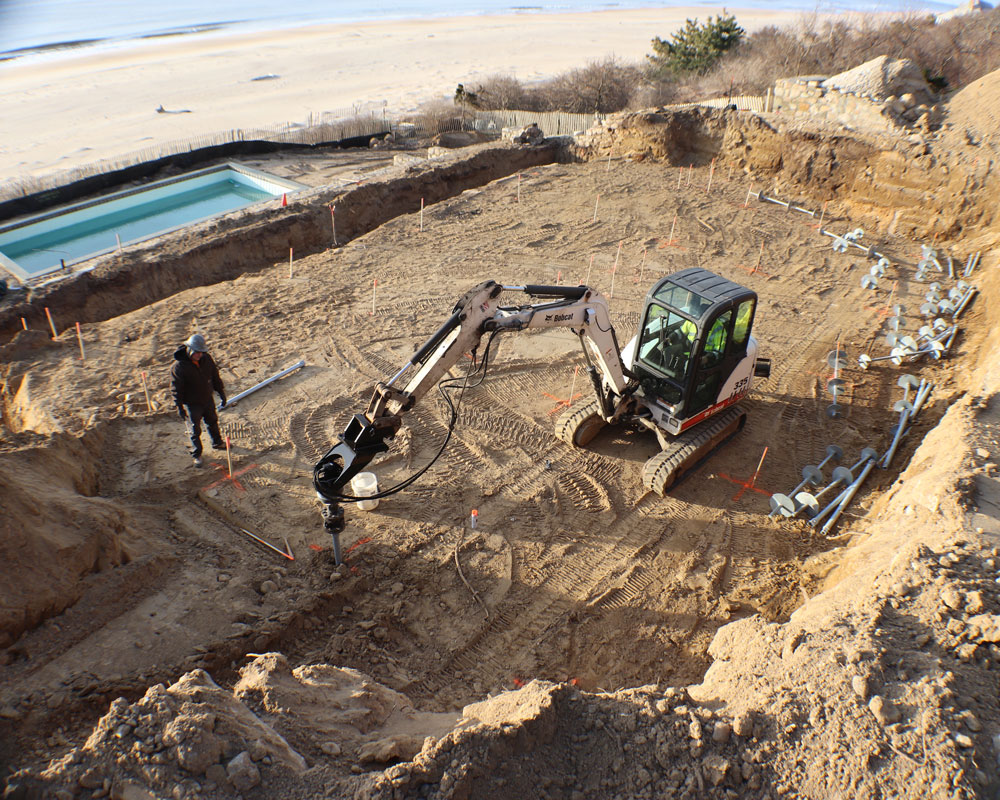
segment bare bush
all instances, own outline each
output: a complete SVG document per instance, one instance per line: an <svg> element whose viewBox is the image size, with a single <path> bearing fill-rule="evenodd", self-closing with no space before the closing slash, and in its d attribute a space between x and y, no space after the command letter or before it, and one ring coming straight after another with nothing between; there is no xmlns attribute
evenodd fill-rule
<svg viewBox="0 0 1000 800"><path fill-rule="evenodd" d="M515 76L499 75L491 75L483 82L477 85L475 92L482 108L493 110L503 110L516 109L533 110L524 106L527 93L521 82Z"/></svg>
<svg viewBox="0 0 1000 800"><path fill-rule="evenodd" d="M548 96L550 108L576 113L609 113L625 109L642 78L642 72L638 67L620 62L612 57L592 62L583 68L565 73L547 82L538 90Z"/></svg>
<svg viewBox="0 0 1000 800"><path fill-rule="evenodd" d="M469 118L469 113L451 101L440 100L423 103L409 121L415 124L422 135L430 135L463 129L465 119Z"/></svg>
<svg viewBox="0 0 1000 800"><path fill-rule="evenodd" d="M929 81L938 89L959 88L1000 66L1000 9L952 19L938 25L932 16L915 14L883 20L866 15L850 24L846 21L825 19L816 15L806 16L796 28L767 27L749 36L732 52L723 57L714 70L701 78L683 83L678 88L678 94L685 99L719 92L719 87L731 81L739 93L761 93L777 79L807 75L834 75L881 55L897 59L909 58L920 67Z"/></svg>
<svg viewBox="0 0 1000 800"><path fill-rule="evenodd" d="M584 67L561 74L532 87L524 87L516 78L505 76L492 76L475 88L476 107L493 110L516 109L534 111L562 111L572 113L609 113L627 108L633 94L643 81L643 72L638 66L624 63L610 57L603 60L590 62Z"/></svg>

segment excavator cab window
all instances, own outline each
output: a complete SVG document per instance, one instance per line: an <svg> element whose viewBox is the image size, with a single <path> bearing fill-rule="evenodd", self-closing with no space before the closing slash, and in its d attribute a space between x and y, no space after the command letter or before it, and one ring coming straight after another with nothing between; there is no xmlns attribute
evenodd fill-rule
<svg viewBox="0 0 1000 800"><path fill-rule="evenodd" d="M712 325L706 338L700 365L703 369L713 367L721 363L725 355L728 338L729 323L732 317L732 311L730 310L719 316Z"/></svg>
<svg viewBox="0 0 1000 800"><path fill-rule="evenodd" d="M662 302L671 308L694 319L699 319L712 305L711 301L682 286L666 283L654 294L654 298Z"/></svg>
<svg viewBox="0 0 1000 800"><path fill-rule="evenodd" d="M750 332L754 315L755 305L755 299L748 299L740 303L737 311L733 334L733 343L735 347L741 347L745 344Z"/></svg>
<svg viewBox="0 0 1000 800"><path fill-rule="evenodd" d="M638 346L638 358L657 372L682 383L687 372L696 337L697 328L694 323L672 310L651 302L648 308Z"/></svg>

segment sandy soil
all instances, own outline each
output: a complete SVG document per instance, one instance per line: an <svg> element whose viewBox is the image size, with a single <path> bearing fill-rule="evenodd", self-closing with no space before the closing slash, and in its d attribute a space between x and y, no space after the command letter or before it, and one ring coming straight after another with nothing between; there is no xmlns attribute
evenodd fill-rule
<svg viewBox="0 0 1000 800"><path fill-rule="evenodd" d="M39 60L24 59L0 66L0 101L6 109L0 127L0 176L37 176L179 140L240 128L304 122L308 115L360 107L403 113L430 99L450 99L458 83L469 84L495 74L510 74L529 83L607 57L643 61L653 36L667 37L690 17L705 17L711 9L674 7L659 9L597 12L588 14L524 15L365 23L248 34L202 34L147 42L140 48ZM747 30L793 21L794 13L731 9ZM157 107L190 113L156 114ZM276 79L253 81L263 75L278 75ZM72 146L67 146L66 131L72 130Z"/></svg>
<svg viewBox="0 0 1000 800"><path fill-rule="evenodd" d="M836 442L850 465L865 445L883 449L890 439L900 370L884 364L860 371L856 355L885 353L889 297L859 287L869 267L861 252L836 253L809 216L746 200L749 177L727 166L677 167L637 146L657 128L611 128L586 163L538 166L516 178L492 182L430 206L423 218L406 213L335 249L255 269L230 280L173 294L129 313L83 326L86 362L69 330L52 343L43 331L23 331L4 347L0 554L5 564L0 760L17 772L11 793L37 784L75 796L501 797L828 796L988 797L995 793L1000 607L997 585L997 358L987 333L997 324L995 230L966 224L967 239L939 243L962 262L970 245L987 253L954 358L907 365L936 388L890 471L876 470L831 538L800 523L769 520L766 492L787 491ZM346 566L335 570L310 483L312 465L367 397L444 319L458 295L480 281L590 283L608 295L621 342L636 330L644 292L656 277L689 266L704 266L755 289L762 299L754 330L775 370L751 395L748 426L664 498L644 495L638 475L656 440L611 430L586 451L569 448L552 437L553 413L584 386L573 378L581 359L574 336L538 333L503 340L485 383L465 396L452 445L420 482L366 513L350 509ZM166 384L172 348L195 330L206 334L232 394L302 357L307 367L223 413L224 432L235 443L232 468L218 452L200 471L189 464L182 426L170 411ZM374 466L386 486L428 462L445 432L445 411L430 399L411 413L391 452ZM821 172L812 150L846 162L857 144L789 139L782 156L790 173L806 156L821 194L841 175ZM918 258L920 241L886 233L895 212L868 200L873 224L864 238L903 262ZM844 417L828 417L828 353L839 345L850 353ZM897 264L888 276L913 325L929 287ZM294 562L257 547L244 530L291 549ZM864 209L860 179L833 206ZM858 225L831 206L825 227L844 232ZM146 409L138 371L148 374L155 411ZM745 486L768 448L755 486Z"/></svg>

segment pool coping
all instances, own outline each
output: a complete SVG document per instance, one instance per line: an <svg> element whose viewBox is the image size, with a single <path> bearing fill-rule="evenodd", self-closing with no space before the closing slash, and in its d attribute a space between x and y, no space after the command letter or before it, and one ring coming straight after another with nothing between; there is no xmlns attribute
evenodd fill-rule
<svg viewBox="0 0 1000 800"><path fill-rule="evenodd" d="M311 189L312 187L231 161L227 161L213 166L190 172L65 206L5 225L0 225L1 234L71 213L83 210L176 183L222 171L231 170L253 179L282 187L293 193ZM83 270L68 268L116 251L118 247L112 246L76 259L40 272L29 273L0 251L0 269L12 275L25 287L40 279L49 278L55 273L62 272L69 274ZM213 219L221 218L273 200L273 196L221 214L214 214L194 219L179 225L171 226L141 237L123 242L122 246L139 243Z"/></svg>

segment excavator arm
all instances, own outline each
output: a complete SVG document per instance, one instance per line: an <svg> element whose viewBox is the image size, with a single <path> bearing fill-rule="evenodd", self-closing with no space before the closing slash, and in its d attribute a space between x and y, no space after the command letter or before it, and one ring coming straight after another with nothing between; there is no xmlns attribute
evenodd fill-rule
<svg viewBox="0 0 1000 800"><path fill-rule="evenodd" d="M314 486L322 503L325 529L336 537L345 528L344 513L340 503L356 499L344 494L345 486L378 455L390 449L387 443L400 428L402 416L439 383L466 353L475 353L484 334L548 328L570 328L580 336L602 417L609 422L622 413L630 393L625 390L632 377L625 368L604 297L592 288L536 285L504 286L491 280L483 282L461 297L447 320L388 382L376 384L366 412L354 415L335 444L314 467ZM545 301L514 306L499 306L502 293L520 292ZM405 386L396 386L406 378Z"/></svg>

